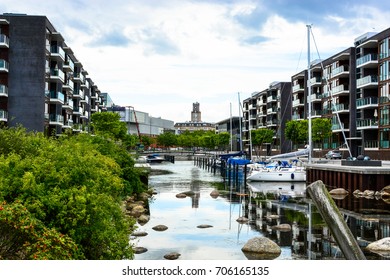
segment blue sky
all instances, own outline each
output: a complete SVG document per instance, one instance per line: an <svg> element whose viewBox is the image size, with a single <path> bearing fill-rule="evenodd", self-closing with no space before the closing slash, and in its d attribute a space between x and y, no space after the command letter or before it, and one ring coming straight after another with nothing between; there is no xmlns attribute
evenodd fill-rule
<svg viewBox="0 0 390 280"><path fill-rule="evenodd" d="M382 1L303 0L299 1L271 0L142 0L74 0L60 1L26 0L22 1L1 0L0 11L10 13L23 13L31 15L45 15L63 37L101 91L109 93L116 104L134 106L136 110L147 112L154 117L160 117L178 122L189 121L193 102L199 102L203 121L214 122L229 118L231 103L234 115L238 115L238 91L242 100L249 97L253 92L264 90L274 81L290 81L292 75L304 69L307 63L306 25L311 24L320 56L324 59L353 45L355 38L367 32L379 32L390 27L390 3ZM312 59L319 58L313 48Z"/></svg>

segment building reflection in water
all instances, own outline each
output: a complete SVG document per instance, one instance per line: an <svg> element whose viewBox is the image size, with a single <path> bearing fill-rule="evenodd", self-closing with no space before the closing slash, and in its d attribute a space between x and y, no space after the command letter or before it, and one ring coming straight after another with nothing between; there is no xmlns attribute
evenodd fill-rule
<svg viewBox="0 0 390 280"><path fill-rule="evenodd" d="M248 187L250 191L248 196L242 205L251 225L259 231L282 247L290 247L294 259L344 259L343 255L329 229L316 209L310 198L303 194L301 186L293 186L289 183L280 186L273 182L273 186L260 183ZM367 259L389 259L389 256L381 256L366 252L364 248L371 242L390 236L390 204L380 199L357 198L352 195L348 195L344 199L335 201L346 222L365 254ZM287 231L275 230L274 225L289 224L292 229Z"/></svg>

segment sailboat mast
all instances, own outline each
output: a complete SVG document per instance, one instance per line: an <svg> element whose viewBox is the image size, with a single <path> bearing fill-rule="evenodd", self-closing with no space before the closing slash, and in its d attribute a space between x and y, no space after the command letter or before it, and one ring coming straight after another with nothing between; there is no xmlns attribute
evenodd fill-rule
<svg viewBox="0 0 390 280"><path fill-rule="evenodd" d="M240 94L238 91L238 96L239 112L239 135L240 139L239 137L240 150L241 152L243 151L242 142L242 124L241 111L241 107Z"/></svg>
<svg viewBox="0 0 390 280"><path fill-rule="evenodd" d="M233 138L232 123L232 103L230 103L230 149L231 153L233 149Z"/></svg>
<svg viewBox="0 0 390 280"><path fill-rule="evenodd" d="M308 65L307 69L308 73L307 84L307 96L308 116L308 146L309 144L308 163L312 163L312 128L311 107L311 86L310 59L310 41L311 25L307 25L307 33L308 51L307 55L308 61Z"/></svg>

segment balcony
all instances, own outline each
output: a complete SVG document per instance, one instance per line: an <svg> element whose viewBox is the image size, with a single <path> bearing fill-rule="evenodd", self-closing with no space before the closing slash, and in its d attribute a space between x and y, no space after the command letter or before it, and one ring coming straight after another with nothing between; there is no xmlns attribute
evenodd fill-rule
<svg viewBox="0 0 390 280"><path fill-rule="evenodd" d="M362 130L365 129L377 129L378 127L378 120L374 119L359 119L361 120L357 120L356 125L357 123L357 128Z"/></svg>
<svg viewBox="0 0 390 280"><path fill-rule="evenodd" d="M356 62L356 67L359 68L377 68L378 64L378 55L376 54L368 54L364 56L357 59Z"/></svg>
<svg viewBox="0 0 390 280"><path fill-rule="evenodd" d="M70 72L73 72L74 70L74 64L72 60L68 59L67 58L63 65L63 70Z"/></svg>
<svg viewBox="0 0 390 280"><path fill-rule="evenodd" d="M378 106L378 97L368 97L366 98L361 98L356 100L356 103L357 109L373 108L377 108Z"/></svg>
<svg viewBox="0 0 390 280"><path fill-rule="evenodd" d="M303 116L303 114L293 114L292 116L292 120L300 120L304 119Z"/></svg>
<svg viewBox="0 0 390 280"><path fill-rule="evenodd" d="M349 94L349 90L348 85L345 85L344 84L336 86L331 89L332 96L348 95Z"/></svg>
<svg viewBox="0 0 390 280"><path fill-rule="evenodd" d="M336 77L349 75L349 67L347 65L343 65L334 69L333 70L331 73L331 78L335 78Z"/></svg>
<svg viewBox="0 0 390 280"><path fill-rule="evenodd" d="M297 100L293 100L292 105L292 107L295 107L304 106L303 102L301 102L301 99L295 99Z"/></svg>
<svg viewBox="0 0 390 280"><path fill-rule="evenodd" d="M344 112L348 112L349 114L349 108L348 104L334 104L334 106L332 106L333 113L334 112L340 113Z"/></svg>
<svg viewBox="0 0 390 280"><path fill-rule="evenodd" d="M356 84L357 88L373 88L378 87L378 76L374 76L370 75L356 80Z"/></svg>
<svg viewBox="0 0 390 280"><path fill-rule="evenodd" d="M8 112L4 110L0 110L0 121L7 122L8 120Z"/></svg>
<svg viewBox="0 0 390 280"><path fill-rule="evenodd" d="M378 140L365 140L364 143L364 148L367 149L378 149L379 145Z"/></svg>
<svg viewBox="0 0 390 280"><path fill-rule="evenodd" d="M304 91L304 86L299 84L297 85L296 85L292 87L292 91L293 93L301 91Z"/></svg>
<svg viewBox="0 0 390 280"><path fill-rule="evenodd" d="M65 75L63 71L59 69L50 69L50 79L53 80L58 81L58 80L63 83L65 80Z"/></svg>
<svg viewBox="0 0 390 280"><path fill-rule="evenodd" d="M73 128L74 122L73 124L73 120L68 120L64 122L63 128Z"/></svg>
<svg viewBox="0 0 390 280"><path fill-rule="evenodd" d="M270 120L272 121L267 121L267 127L277 126L278 125L278 121L276 120Z"/></svg>
<svg viewBox="0 0 390 280"><path fill-rule="evenodd" d="M60 93L62 92L50 91L50 101L51 103L64 104L64 94Z"/></svg>
<svg viewBox="0 0 390 280"><path fill-rule="evenodd" d="M267 99L267 103L274 102L278 101L277 100L277 96L268 96Z"/></svg>
<svg viewBox="0 0 390 280"><path fill-rule="evenodd" d="M0 48L9 48L9 39L6 35L2 34L0 34Z"/></svg>
<svg viewBox="0 0 390 280"><path fill-rule="evenodd" d="M0 59L0 73L3 72L4 72L8 73L9 71L9 63L3 59Z"/></svg>
<svg viewBox="0 0 390 280"><path fill-rule="evenodd" d="M346 124L342 123L340 124L342 125L338 124L332 124L332 132L338 132L345 131L349 131L349 128L344 125Z"/></svg>
<svg viewBox="0 0 390 280"><path fill-rule="evenodd" d="M52 125L61 125L61 127L64 123L64 117L62 115L54 114L50 114L49 120L49 124Z"/></svg>
<svg viewBox="0 0 390 280"><path fill-rule="evenodd" d="M316 93L315 94L311 94L310 97L311 101L310 99L311 102L316 102L321 101L322 97L322 94Z"/></svg>
<svg viewBox="0 0 390 280"><path fill-rule="evenodd" d="M0 97L8 97L8 87L4 85L1 85L0 83Z"/></svg>
<svg viewBox="0 0 390 280"><path fill-rule="evenodd" d="M62 107L64 109L68 109L73 110L74 106L74 104L73 100L68 100L65 102L64 103Z"/></svg>
<svg viewBox="0 0 390 280"><path fill-rule="evenodd" d="M81 115L83 111L82 107L74 106L73 109L73 115L79 115L79 116Z"/></svg>
<svg viewBox="0 0 390 280"><path fill-rule="evenodd" d="M56 60L57 61L65 61L65 51L60 46L52 45L50 48L51 54L51 58Z"/></svg>
<svg viewBox="0 0 390 280"><path fill-rule="evenodd" d="M322 82L322 78L320 77L314 77L310 79L310 85L320 85Z"/></svg>
<svg viewBox="0 0 390 280"><path fill-rule="evenodd" d="M273 108L268 108L267 110L267 114L277 114L277 108L275 107L271 107Z"/></svg>

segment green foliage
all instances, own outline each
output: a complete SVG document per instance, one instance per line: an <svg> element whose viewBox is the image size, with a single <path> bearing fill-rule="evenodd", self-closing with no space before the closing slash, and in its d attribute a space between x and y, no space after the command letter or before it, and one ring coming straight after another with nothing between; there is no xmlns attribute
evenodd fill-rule
<svg viewBox="0 0 390 280"><path fill-rule="evenodd" d="M131 193L141 191L144 187L139 178L139 174L134 170L134 160L122 145L100 137L83 134L70 137L65 136L57 140L26 132L22 128L0 130L0 139L8 139L0 144L0 200L12 205L16 202L24 207L29 215L36 219L51 239L55 238L58 232L64 239L60 245L65 249L64 254L70 254L70 258L103 259L132 259L133 253L128 238L130 231L134 226L135 222L123 213L121 207L123 198ZM53 254L37 255L38 258L59 259L65 258L55 250ZM77 251L66 252L66 245L71 247L73 241L77 246ZM26 237L22 240L34 247L37 242ZM37 252L26 247L23 252L29 256ZM20 222L15 215L15 223ZM9 257L1 255L4 259ZM13 138L13 143L8 142Z"/></svg>
<svg viewBox="0 0 390 280"><path fill-rule="evenodd" d="M263 128L259 128L261 129L252 130L251 133L252 145L257 146L262 146L263 143L272 143L274 134L274 131L269 129Z"/></svg>
<svg viewBox="0 0 390 280"><path fill-rule="evenodd" d="M332 136L332 129L331 131L332 126L331 119L325 118L316 118L312 120L312 140L315 142L323 142L325 138L326 139Z"/></svg>
<svg viewBox="0 0 390 280"><path fill-rule="evenodd" d="M308 140L308 121L306 120L294 120L286 122L285 133L286 138L290 140L295 144L302 144L307 142Z"/></svg>
<svg viewBox="0 0 390 280"><path fill-rule="evenodd" d="M159 135L157 138L157 144L160 146L165 147L169 147L173 146L177 144L177 138L175 134L171 132L164 132L164 133Z"/></svg>
<svg viewBox="0 0 390 280"><path fill-rule="evenodd" d="M115 139L116 140L125 138L127 134L127 129L125 123L120 121L120 115L116 113L112 112L102 112L100 113L96 113L92 114L91 118L92 124L92 128L95 134Z"/></svg>
<svg viewBox="0 0 390 280"><path fill-rule="evenodd" d="M56 230L45 227L42 222L35 218L19 201L9 204L4 201L0 205L0 237L0 259L29 259L48 260L52 259L61 260L81 259L84 258L74 241L68 236L60 233Z"/></svg>

